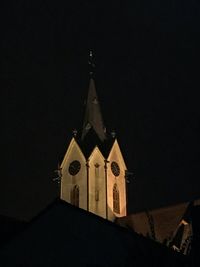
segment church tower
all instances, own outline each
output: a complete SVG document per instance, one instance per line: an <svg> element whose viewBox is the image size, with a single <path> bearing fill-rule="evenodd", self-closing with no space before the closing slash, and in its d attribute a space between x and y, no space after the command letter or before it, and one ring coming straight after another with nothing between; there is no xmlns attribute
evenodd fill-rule
<svg viewBox="0 0 200 267"><path fill-rule="evenodd" d="M89 61L91 68L88 94L84 121L81 136L75 131L60 167L61 173L61 187L60 198L72 204L109 220L114 221L116 217L121 217L126 216L126 172L127 170L115 133L107 134L105 128L102 116L93 76L93 71L94 65L92 52L90 52Z"/></svg>

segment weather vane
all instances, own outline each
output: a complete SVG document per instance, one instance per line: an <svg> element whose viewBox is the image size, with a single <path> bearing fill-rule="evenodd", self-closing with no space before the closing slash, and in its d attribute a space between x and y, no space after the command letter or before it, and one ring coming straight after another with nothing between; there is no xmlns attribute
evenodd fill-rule
<svg viewBox="0 0 200 267"><path fill-rule="evenodd" d="M89 72L91 76L94 74L95 63L94 62L93 52L91 49L89 53L89 58L88 62L89 66Z"/></svg>
<svg viewBox="0 0 200 267"><path fill-rule="evenodd" d="M78 132L77 129L74 129L72 132L73 136L76 137Z"/></svg>

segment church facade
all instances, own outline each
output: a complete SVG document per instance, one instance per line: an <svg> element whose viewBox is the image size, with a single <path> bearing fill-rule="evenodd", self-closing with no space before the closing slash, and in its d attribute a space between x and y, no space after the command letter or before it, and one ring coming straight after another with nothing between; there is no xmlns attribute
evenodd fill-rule
<svg viewBox="0 0 200 267"><path fill-rule="evenodd" d="M94 80L91 76L89 83L89 88L84 121L81 136L75 131L60 167L61 173L61 188L60 195L61 199L78 207L86 210L111 221L114 221L116 217L122 217L126 216L126 176L127 168L117 139L115 133L107 134L105 129L95 86Z"/></svg>

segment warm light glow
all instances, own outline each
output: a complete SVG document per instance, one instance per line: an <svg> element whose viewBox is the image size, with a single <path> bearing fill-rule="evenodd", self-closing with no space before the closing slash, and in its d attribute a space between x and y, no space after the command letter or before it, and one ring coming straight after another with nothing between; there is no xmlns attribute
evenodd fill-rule
<svg viewBox="0 0 200 267"><path fill-rule="evenodd" d="M184 219L181 221L181 224L186 225L188 225L188 221L187 223Z"/></svg>
<svg viewBox="0 0 200 267"><path fill-rule="evenodd" d="M180 252L180 249L178 248L174 245L172 247L175 251Z"/></svg>

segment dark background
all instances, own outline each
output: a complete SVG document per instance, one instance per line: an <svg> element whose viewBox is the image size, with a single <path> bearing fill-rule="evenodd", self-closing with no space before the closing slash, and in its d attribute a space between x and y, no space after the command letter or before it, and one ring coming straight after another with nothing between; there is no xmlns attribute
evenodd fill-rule
<svg viewBox="0 0 200 267"><path fill-rule="evenodd" d="M134 172L134 177L128 186L129 200L128 207L130 212L159 207L193 199L200 197L199 182L199 100L198 96L199 84L199 54L200 5L198 1L157 1L142 0L130 1L49 1L12 0L1 2L0 14L1 30L1 96L2 120L1 124L2 160L0 186L0 214L28 219L35 215L59 194L58 185L52 181L57 164L64 155L74 128L81 129L83 120L84 102L87 94L89 78L88 69L88 55L91 46L95 54L96 68L95 80L105 123L108 131L115 129L129 170Z"/></svg>

